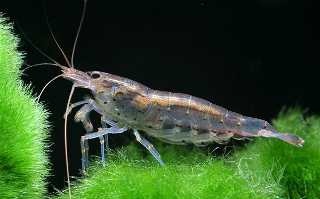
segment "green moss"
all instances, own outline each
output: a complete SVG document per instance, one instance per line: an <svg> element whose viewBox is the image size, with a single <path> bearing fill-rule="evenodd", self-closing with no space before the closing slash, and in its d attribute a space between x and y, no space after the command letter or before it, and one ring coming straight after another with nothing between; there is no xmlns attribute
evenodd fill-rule
<svg viewBox="0 0 320 199"><path fill-rule="evenodd" d="M121 150L110 155L110 162L106 168L101 168L101 166L91 166L88 176L79 181L72 192L74 198L115 198L119 199L136 198L142 199L173 198L184 198L188 199L195 198L234 198L238 199L257 198L275 198L276 194L268 190L270 186L275 187L270 182L266 188L257 184L254 190L246 179L241 176L233 167L233 162L226 162L206 155L200 150L195 148L191 150L184 146L171 146L158 144L157 148L161 151L162 156L166 163L165 167L160 166L145 152L143 148L137 145L131 145ZM67 194L64 194L58 198L68 198ZM145 159L141 158L146 155Z"/></svg>
<svg viewBox="0 0 320 199"><path fill-rule="evenodd" d="M241 168L246 172L249 177L252 177L252 183L256 183L261 176L268 176L279 182L285 191L284 193L284 197L293 199L304 198L319 198L320 194L320 117L310 117L306 119L303 119L301 110L297 109L290 109L289 111L283 112L279 115L278 119L274 120L274 124L280 131L293 133L299 135L305 139L305 144L303 148L296 148L277 140L270 140L260 139L254 144L250 145L246 151L240 152L237 155L238 159L243 159L240 169Z"/></svg>
<svg viewBox="0 0 320 199"><path fill-rule="evenodd" d="M12 33L11 25L0 16L0 109L0 199L11 198L42 198L45 191L45 185L44 178L47 174L47 159L45 152L44 141L47 135L47 126L45 120L47 115L43 108L35 101L31 94L30 87L23 84L20 78L21 73L19 69L22 62L22 54L18 52L17 48L19 40Z"/></svg>

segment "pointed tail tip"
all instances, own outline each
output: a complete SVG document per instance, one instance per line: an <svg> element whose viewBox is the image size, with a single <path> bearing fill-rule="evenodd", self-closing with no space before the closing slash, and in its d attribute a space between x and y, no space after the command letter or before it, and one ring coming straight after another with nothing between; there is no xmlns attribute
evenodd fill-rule
<svg viewBox="0 0 320 199"><path fill-rule="evenodd" d="M300 137L296 135L287 133L281 133L283 134L279 134L278 138L290 144L294 145L298 147L303 147L305 141Z"/></svg>
<svg viewBox="0 0 320 199"><path fill-rule="evenodd" d="M303 147L305 141L300 137L296 135L288 133L282 133L275 131L265 130L263 129L258 132L259 137L260 136L265 137L271 137L279 139L292 145L294 145L298 147Z"/></svg>

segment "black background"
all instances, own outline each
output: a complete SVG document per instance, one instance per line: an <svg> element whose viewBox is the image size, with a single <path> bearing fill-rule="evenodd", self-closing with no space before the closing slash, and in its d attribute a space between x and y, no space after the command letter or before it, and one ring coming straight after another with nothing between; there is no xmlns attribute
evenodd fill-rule
<svg viewBox="0 0 320 199"><path fill-rule="evenodd" d="M185 93L204 98L233 111L258 118L269 120L276 116L283 106L289 107L298 105L312 113L320 113L319 98L319 27L316 14L317 7L312 2L304 1L274 0L222 1L197 0L129 1L103 1L89 0L86 17L80 37L75 57L76 68L87 71L98 70L119 75L141 82L154 89ZM15 23L15 32L19 35L26 34L34 44L61 63L65 63L57 48L50 37L46 20L47 15L54 34L66 52L70 56L75 35L83 5L81 0L59 1L45 1L40 0L24 1L5 1L0 2L0 10ZM50 133L52 173L49 186L50 190L63 187L64 182L63 115L71 83L61 79L52 84L44 93L42 99L51 113L50 121L53 126ZM69 126L70 167L72 175L79 175L80 157L79 137L85 131L70 119ZM32 84L37 94L46 82L60 72L54 67L42 67L28 70L22 78L27 82ZM40 54L22 37L21 47L26 53L26 61L29 65L48 61ZM80 101L87 92L79 90L72 101ZM17 22L21 28L17 30Z"/></svg>

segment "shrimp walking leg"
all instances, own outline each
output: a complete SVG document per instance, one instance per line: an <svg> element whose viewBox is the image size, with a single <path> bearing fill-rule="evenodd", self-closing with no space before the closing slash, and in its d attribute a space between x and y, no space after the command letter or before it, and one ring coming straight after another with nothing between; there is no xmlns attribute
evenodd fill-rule
<svg viewBox="0 0 320 199"><path fill-rule="evenodd" d="M84 136L81 136L80 147L81 145L81 158L82 168L82 172L85 173L85 168L87 167L86 162L86 158L85 160L86 156L86 150L87 152L85 145L85 140Z"/></svg>
<svg viewBox="0 0 320 199"><path fill-rule="evenodd" d="M108 134L106 134L102 137L104 138L104 143L105 151L104 149L103 154L101 151L102 156L103 159L105 159L105 162L109 161L107 160L107 156L109 151L108 138ZM117 126L117 123L112 121L108 119L104 116L101 117L101 122L102 128L108 128L107 124L108 125L115 127ZM106 158L104 158L103 157L105 152L107 153ZM101 150L102 150L102 144L101 146ZM100 141L101 143L101 138Z"/></svg>
<svg viewBox="0 0 320 199"><path fill-rule="evenodd" d="M67 113L68 114L70 113L72 109L78 106L83 105L76 113L75 116L75 121L80 122L82 123L84 128L85 128L87 134L91 133L93 130L93 126L91 122L89 117L89 113L93 110L97 110L96 109L94 105L93 100L89 99L78 102L74 103L70 106L70 107ZM81 160L82 164L82 169L88 167L89 162L88 159L89 144L87 139L85 139L85 136L82 136L80 141L82 158Z"/></svg>
<svg viewBox="0 0 320 199"><path fill-rule="evenodd" d="M87 134L88 134L93 131L93 126L90 120L89 115L89 114L94 108L91 104L89 100L85 100L72 104L70 107L67 114L71 111L71 109L79 105L86 104L80 108L75 115L75 120L79 122L80 121L85 129ZM81 158L82 165L82 169L88 167L88 157L89 145L87 139L83 139L86 137L82 136L81 139L80 146L81 144L81 148L82 160Z"/></svg>
<svg viewBox="0 0 320 199"><path fill-rule="evenodd" d="M104 136L99 136L100 146L101 160L103 166L105 166L105 146L104 141L105 143Z"/></svg>
<svg viewBox="0 0 320 199"><path fill-rule="evenodd" d="M136 138L136 140L146 148L159 163L162 167L164 164L164 162L162 160L160 155L153 145L147 140L141 136L137 130L134 130L134 134Z"/></svg>
<svg viewBox="0 0 320 199"><path fill-rule="evenodd" d="M101 151L102 156L101 154L101 158L103 158L103 156L107 157L106 158L104 158L106 162L108 161L107 156L108 156L109 149L108 138L108 134L105 134L103 137L104 142L104 146L103 146L105 149L104 148L103 153ZM104 116L101 117L101 122L102 128L107 128L108 120L107 122L105 118L104 117ZM104 153L105 154L106 151L107 155L105 156ZM100 144L101 142L101 137L100 139ZM102 149L102 145L101 147Z"/></svg>
<svg viewBox="0 0 320 199"><path fill-rule="evenodd" d="M125 132L128 129L126 128L120 128L116 126L113 126L109 128L99 128L97 132L94 132L86 134L83 136L81 136L81 140L82 162L82 170L84 173L88 165L88 151L86 150L85 143L89 141L88 140L96 138L99 138L100 140L101 158L102 163L105 164L104 143L104 136L108 134L117 134Z"/></svg>
<svg viewBox="0 0 320 199"><path fill-rule="evenodd" d="M107 124L113 127L117 127L119 125L117 123L113 121L106 118L107 117L102 116L101 119L101 123L103 127L106 127Z"/></svg>

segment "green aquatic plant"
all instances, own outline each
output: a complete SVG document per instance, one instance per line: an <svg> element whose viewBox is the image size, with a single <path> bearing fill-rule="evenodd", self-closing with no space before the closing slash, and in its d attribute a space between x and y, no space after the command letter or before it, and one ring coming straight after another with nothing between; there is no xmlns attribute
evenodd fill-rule
<svg viewBox="0 0 320 199"><path fill-rule="evenodd" d="M253 190L247 180L237 173L229 164L233 164L220 159L209 156L195 147L191 150L184 146L174 146L158 144L157 148L161 151L162 156L166 163L164 167L159 166L139 145L131 145L118 151L112 153L107 167L103 168L99 163L95 166L91 166L88 175L80 180L74 188L72 192L73 198L111 198L124 199L129 198L133 199L137 198L142 199L182 198L186 199L197 198L233 198L237 199L258 198L275 198L276 194L269 191L263 190L267 187L257 186ZM68 194L63 194L57 198L68 198ZM147 158L140 160L146 154Z"/></svg>
<svg viewBox="0 0 320 199"><path fill-rule="evenodd" d="M273 121L274 125L281 131L286 132L291 132L300 136L306 141L302 148L297 148L284 144L281 141L260 139L254 144L250 145L246 150L238 153L237 158L243 161L239 168L243 170L247 178L252 179L252 183L257 183L262 176L268 176L281 184L284 191L283 197L286 198L297 199L302 198L315 199L320 197L320 116L314 116L304 119L302 115L302 111L296 108L281 112L276 120Z"/></svg>
<svg viewBox="0 0 320 199"><path fill-rule="evenodd" d="M31 93L30 86L24 84L20 78L21 74L20 68L22 64L23 54L17 51L19 39L13 34L12 25L0 15L0 199L13 198L31 198L29 199L43 198L45 191L45 181L44 177L48 174L47 159L45 152L46 148L44 142L47 136L47 124L46 122L47 114L43 107L37 103Z"/></svg>

